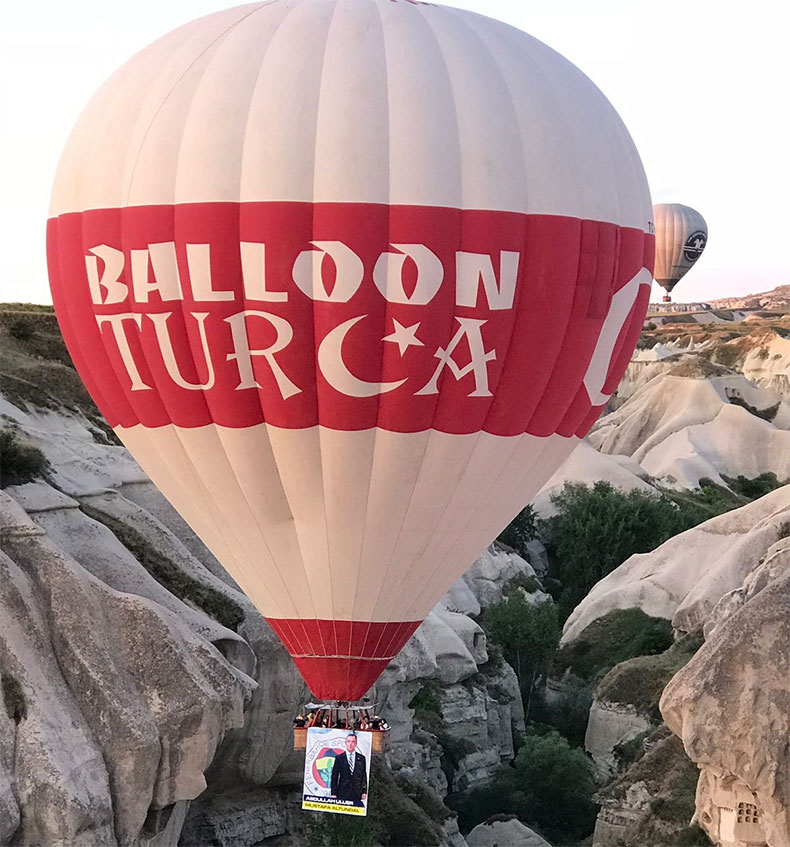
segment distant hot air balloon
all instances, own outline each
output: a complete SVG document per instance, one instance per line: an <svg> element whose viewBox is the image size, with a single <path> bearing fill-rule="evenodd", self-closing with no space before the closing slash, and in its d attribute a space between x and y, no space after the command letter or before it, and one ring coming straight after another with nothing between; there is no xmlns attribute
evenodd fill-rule
<svg viewBox="0 0 790 847"><path fill-rule="evenodd" d="M53 296L64 335L82 378L123 443L270 621L317 697L350 701L362 697L449 586L545 482L598 417L627 365L647 309L654 249L649 191L638 154L618 115L589 79L557 53L518 30L476 14L407 0L282 0L247 5L207 16L172 32L129 61L98 91L71 134L55 181L48 230L48 255Z"/></svg>
<svg viewBox="0 0 790 847"><path fill-rule="evenodd" d="M695 209L679 204L658 204L653 207L655 222L656 247L655 262L655 278L657 283L667 291L663 302L671 302L670 293L678 282L695 265L707 242L707 226L705 220Z"/></svg>

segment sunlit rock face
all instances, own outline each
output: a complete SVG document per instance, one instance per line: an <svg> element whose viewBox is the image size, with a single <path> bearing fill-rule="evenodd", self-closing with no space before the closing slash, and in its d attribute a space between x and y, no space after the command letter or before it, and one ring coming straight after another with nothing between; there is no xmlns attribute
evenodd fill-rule
<svg viewBox="0 0 790 847"><path fill-rule="evenodd" d="M466 841L469 847L552 847L546 840L514 818L506 821L494 821L481 824L474 828L466 837Z"/></svg>
<svg viewBox="0 0 790 847"><path fill-rule="evenodd" d="M702 770L697 796L697 820L716 843L729 847L756 844L785 847L790 841L790 614L790 523L786 524L785 536L773 545L742 586L723 599L713 612L705 645L665 688L660 707L668 726L681 738L687 754Z"/></svg>
<svg viewBox="0 0 790 847"><path fill-rule="evenodd" d="M630 704L615 703L595 699L591 706L584 743L585 751L593 758L599 778L611 778L616 772L617 764L614 752L617 745L630 740L655 727L654 723Z"/></svg>
<svg viewBox="0 0 790 847"><path fill-rule="evenodd" d="M680 488L695 488L703 477L724 485L722 474L734 477L741 474L751 478L765 472L775 472L780 479L790 478L790 434L781 409L784 399L776 390L757 386L742 375L733 373L705 376L709 364L681 364L647 381L618 409L600 420L588 437L592 445L605 454L622 454L632 458L652 477L667 485ZM769 420L747 410L746 405L763 413Z"/></svg>

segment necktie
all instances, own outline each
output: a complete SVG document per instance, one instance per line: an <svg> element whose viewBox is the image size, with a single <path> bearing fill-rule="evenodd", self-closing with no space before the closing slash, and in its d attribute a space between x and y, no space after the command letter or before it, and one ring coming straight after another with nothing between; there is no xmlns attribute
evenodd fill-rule
<svg viewBox="0 0 790 847"><path fill-rule="evenodd" d="M354 768L354 756L353 754L349 754L348 759L349 759L349 763L350 773L353 774Z"/></svg>

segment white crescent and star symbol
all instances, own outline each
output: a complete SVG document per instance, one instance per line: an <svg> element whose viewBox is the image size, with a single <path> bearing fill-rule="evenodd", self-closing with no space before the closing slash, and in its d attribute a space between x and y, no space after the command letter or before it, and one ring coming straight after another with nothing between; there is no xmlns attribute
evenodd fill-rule
<svg viewBox="0 0 790 847"><path fill-rule="evenodd" d="M338 391L352 397L368 397L392 391L405 383L406 379L389 382L371 382L360 379L350 372L344 361L342 354L342 347L346 336L352 327L368 316L361 315L343 322L328 333L320 343L317 356L319 366L324 377L330 385ZM406 327L393 318L394 331L381 340L397 344L401 357L411 346L425 346L417 337L416 333L419 327L419 322Z"/></svg>
<svg viewBox="0 0 790 847"><path fill-rule="evenodd" d="M402 326L395 318L393 321L394 331L382 339L384 342L397 343L401 357L410 346L424 346L423 342L416 337L416 333L420 325L420 321L407 327Z"/></svg>

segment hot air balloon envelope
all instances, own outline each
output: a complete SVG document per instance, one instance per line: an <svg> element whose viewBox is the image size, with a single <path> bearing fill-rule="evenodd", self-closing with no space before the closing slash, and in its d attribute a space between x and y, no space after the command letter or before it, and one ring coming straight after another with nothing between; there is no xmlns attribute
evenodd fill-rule
<svg viewBox="0 0 790 847"><path fill-rule="evenodd" d="M707 226L705 220L695 209L679 204L659 204L654 207L656 243L655 268L655 279L667 292L671 292L680 279L695 265L707 242Z"/></svg>
<svg viewBox="0 0 790 847"><path fill-rule="evenodd" d="M650 195L637 153L615 110L583 74L547 46L502 23L447 7L391 0L280 0L221 11L177 29L132 59L96 93L71 135L55 181L48 232L49 267L56 310L76 366L103 413L140 464L252 599L282 639L317 698L348 700L361 697L451 584L538 490L600 414L630 359L648 304L653 256Z"/></svg>

